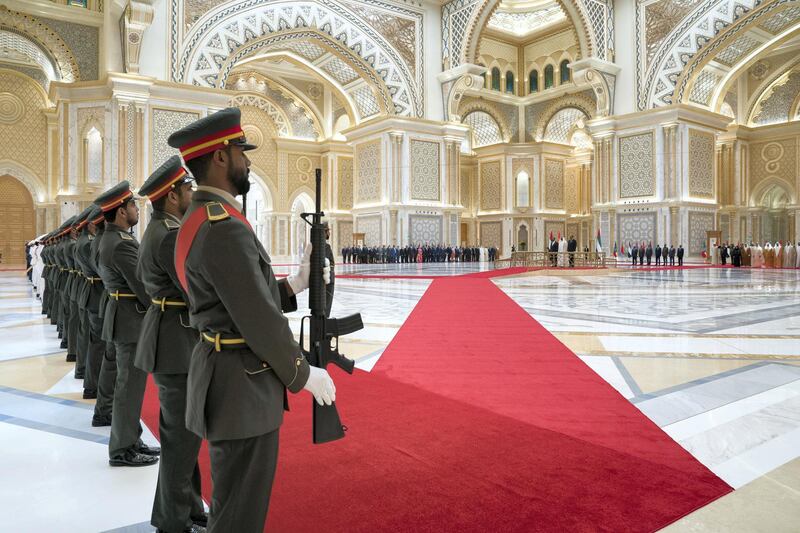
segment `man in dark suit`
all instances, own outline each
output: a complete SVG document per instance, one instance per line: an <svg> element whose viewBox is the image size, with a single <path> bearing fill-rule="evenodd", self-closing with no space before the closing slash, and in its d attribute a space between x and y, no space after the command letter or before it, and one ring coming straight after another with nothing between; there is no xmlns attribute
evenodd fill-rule
<svg viewBox="0 0 800 533"><path fill-rule="evenodd" d="M639 264L641 267L644 263L645 250L645 246L643 242L638 249L639 259Z"/></svg>
<svg viewBox="0 0 800 533"><path fill-rule="evenodd" d="M569 253L569 266L574 268L575 258L575 253L577 249L577 241L572 234L568 241L567 250Z"/></svg>
<svg viewBox="0 0 800 533"><path fill-rule="evenodd" d="M684 249L680 243L676 253L678 260L678 266L683 266Z"/></svg>
<svg viewBox="0 0 800 533"><path fill-rule="evenodd" d="M661 249L660 244L659 246L657 242L654 253L655 261L655 265L658 266L660 265L661 257Z"/></svg>
<svg viewBox="0 0 800 533"><path fill-rule="evenodd" d="M675 266L675 260L676 250L674 246L675 245L671 245L669 249L669 252L670 266Z"/></svg>
<svg viewBox="0 0 800 533"><path fill-rule="evenodd" d="M558 241L552 237L549 247L550 257L550 262L551 266L556 267L557 263Z"/></svg>
<svg viewBox="0 0 800 533"><path fill-rule="evenodd" d="M652 244L648 242L647 248L646 246L645 254L647 265L650 266L651 264L651 259L653 252Z"/></svg>
<svg viewBox="0 0 800 533"><path fill-rule="evenodd" d="M668 247L666 242L662 248L662 264L663 266L667 266L668 251Z"/></svg>
<svg viewBox="0 0 800 533"><path fill-rule="evenodd" d="M191 325L202 333L189 362L186 427L200 437L207 438L214 482L208 532L263 532L278 455L278 439L288 392L310 391L320 406L335 401L335 387L326 370L308 365L283 313L298 309L295 295L309 287L311 245L306 246L298 272L278 282L271 266L271 259L242 213L235 196L247 193L250 162L244 152L256 148L245 140L238 108L229 108L202 118L170 136L168 144L179 149L198 185L177 236L175 263L178 279L188 297ZM323 279L330 282L328 272L323 272Z"/></svg>
<svg viewBox="0 0 800 533"><path fill-rule="evenodd" d="M632 248L631 249L632 266L636 266L638 258L638 245L634 243Z"/></svg>
<svg viewBox="0 0 800 533"><path fill-rule="evenodd" d="M727 244L725 244L720 247L719 248L721 263L723 266L727 264L728 252L728 248Z"/></svg>

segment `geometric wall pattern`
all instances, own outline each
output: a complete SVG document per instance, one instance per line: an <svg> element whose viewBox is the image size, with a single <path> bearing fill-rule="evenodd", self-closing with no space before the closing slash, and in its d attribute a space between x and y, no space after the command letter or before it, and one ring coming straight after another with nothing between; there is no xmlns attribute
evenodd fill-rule
<svg viewBox="0 0 800 533"><path fill-rule="evenodd" d="M463 119L463 123L472 129L473 148L477 148L494 144L503 143L503 137L499 125L492 116L483 111L475 111L470 113Z"/></svg>
<svg viewBox="0 0 800 533"><path fill-rule="evenodd" d="M617 242L623 244L627 247L634 243L639 244L643 242L646 244L656 242L656 238L657 234L656 229L657 215L654 211L644 213L622 213L617 216L617 225L618 231Z"/></svg>
<svg viewBox="0 0 800 533"><path fill-rule="evenodd" d="M420 200L438 201L440 197L439 152L439 143L411 139L410 144L411 170L411 199Z"/></svg>
<svg viewBox="0 0 800 533"><path fill-rule="evenodd" d="M370 215L368 216L359 216L356 221L357 227L357 233L364 233L364 244L367 246L379 246L381 243L382 223L382 219L380 215Z"/></svg>
<svg viewBox="0 0 800 533"><path fill-rule="evenodd" d="M691 211L688 214L689 255L698 255L706 249L707 230L714 230L714 213Z"/></svg>
<svg viewBox="0 0 800 533"><path fill-rule="evenodd" d="M481 180L481 193L480 210L487 210L500 209L501 205L501 163L498 161L491 161L480 164Z"/></svg>
<svg viewBox="0 0 800 533"><path fill-rule="evenodd" d="M777 178L781 179L790 186L794 186L797 166L797 136L767 142L753 143L749 145L750 175L751 191L763 181L770 178Z"/></svg>
<svg viewBox="0 0 800 533"><path fill-rule="evenodd" d="M501 251L502 247L502 222L480 222L480 245L485 248L494 247Z"/></svg>
<svg viewBox="0 0 800 533"><path fill-rule="evenodd" d="M4 104L0 110L0 160L6 159L18 162L33 171L42 183L46 183L47 118L43 112L46 106L41 87L37 83L21 75L4 73L0 77L0 95L9 95L15 98L3 97Z"/></svg>
<svg viewBox="0 0 800 533"><path fill-rule="evenodd" d="M338 209L351 209L353 205L353 162L352 158L344 157L340 157L337 162L338 164Z"/></svg>
<svg viewBox="0 0 800 533"><path fill-rule="evenodd" d="M559 160L545 159L545 208L552 209L564 209L564 162Z"/></svg>
<svg viewBox="0 0 800 533"><path fill-rule="evenodd" d="M619 198L629 198L655 195L655 178L654 137L652 132L626 136L618 138L619 162Z"/></svg>
<svg viewBox="0 0 800 533"><path fill-rule="evenodd" d="M715 139L714 134L694 129L688 130L689 182L689 196L699 198L714 198L714 171Z"/></svg>
<svg viewBox="0 0 800 533"><path fill-rule="evenodd" d="M443 243L442 236L442 216L420 215L409 215L409 236L411 244L438 244Z"/></svg>
<svg viewBox="0 0 800 533"><path fill-rule="evenodd" d="M167 138L173 133L193 122L200 118L199 114L195 112L188 112L154 108L152 111L152 135L150 147L151 149L151 173L172 156L176 154L175 149L171 147L167 144Z"/></svg>
<svg viewBox="0 0 800 533"><path fill-rule="evenodd" d="M353 223L349 221L340 221L337 223L338 227L338 243L340 247L347 247L352 246L353 242Z"/></svg>
<svg viewBox="0 0 800 533"><path fill-rule="evenodd" d="M382 163L381 154L381 145L379 140L358 144L356 148L357 188L357 203L374 202L381 200L381 167Z"/></svg>

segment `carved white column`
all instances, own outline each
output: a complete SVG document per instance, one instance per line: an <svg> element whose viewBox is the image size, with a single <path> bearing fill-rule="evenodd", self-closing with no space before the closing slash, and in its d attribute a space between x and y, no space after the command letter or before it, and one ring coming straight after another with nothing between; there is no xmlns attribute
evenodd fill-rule
<svg viewBox="0 0 800 533"><path fill-rule="evenodd" d="M154 10L151 4L151 0L130 0L125 9L122 26L123 52L125 72L135 74L139 74L139 64L141 43L144 31L149 27L152 22L154 15Z"/></svg>

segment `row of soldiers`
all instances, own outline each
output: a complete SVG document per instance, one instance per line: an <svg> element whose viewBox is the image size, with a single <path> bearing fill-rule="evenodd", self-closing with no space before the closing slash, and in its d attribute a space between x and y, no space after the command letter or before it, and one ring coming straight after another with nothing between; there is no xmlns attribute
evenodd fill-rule
<svg viewBox="0 0 800 533"><path fill-rule="evenodd" d="M67 359L76 361L75 376L84 382L84 398L96 398L92 426L112 426L108 449L109 465L135 467L156 464L161 459L151 522L160 531L262 532L277 460L278 436L288 392L310 391L319 405L330 405L335 399L335 387L326 370L308 365L283 313L297 309L296 295L309 286L310 246L306 249L297 272L278 282L273 273L270 259L241 211L242 207L235 197L247 193L250 161L243 152L253 149L241 129L239 109L229 108L206 117L173 134L167 142L179 152L198 185L195 190L179 156L170 157L137 191L149 199L154 211L140 244L131 232L139 221L139 210L127 180L100 195L91 206L36 242L32 254L34 279L42 298L43 311L57 328L67 350ZM162 449L143 443L140 419L148 372L153 375L160 401L159 435ZM204 512L197 459L202 439L208 440L214 486L210 514ZM324 268L323 279L330 283L330 268Z"/></svg>
<svg viewBox="0 0 800 533"><path fill-rule="evenodd" d="M633 267L637 265L637 259L639 267L645 265L650 266L654 258L655 266L676 266L676 257L677 259L677 266L682 266L685 253L685 250L681 243L677 248L672 245L669 246L665 243L662 248L658 243L653 247L651 243L645 244L633 244L628 247L627 254L631 258Z"/></svg>
<svg viewBox="0 0 800 533"><path fill-rule="evenodd" d="M418 246L408 245L401 247L395 245L343 247L341 251L344 263L368 264L373 263L418 263L441 262L476 262L481 260L481 249L477 247L455 247L438 244L434 245L416 245ZM489 261L493 261L498 251L494 248L490 248L486 250Z"/></svg>
<svg viewBox="0 0 800 533"><path fill-rule="evenodd" d="M713 248L711 260L713 264L725 265L729 263L734 267L746 266L756 268L800 268L800 241L796 246L789 242L785 244L778 242L773 243L767 242L763 245L752 242L748 245L740 243L735 244L727 242Z"/></svg>

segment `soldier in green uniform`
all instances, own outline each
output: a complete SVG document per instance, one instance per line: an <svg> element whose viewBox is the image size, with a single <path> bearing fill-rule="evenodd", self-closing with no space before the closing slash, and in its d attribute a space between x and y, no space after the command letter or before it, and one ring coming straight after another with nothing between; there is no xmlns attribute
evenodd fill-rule
<svg viewBox="0 0 800 533"><path fill-rule="evenodd" d="M142 431L140 420L141 409L146 383L146 374L133 365L142 319L151 302L136 272L138 261L138 242L128 231L138 223L139 211L127 181L123 182L96 198L95 202L103 211L106 222L105 234L99 248L100 258L100 274L109 297L104 314L103 331L106 337L113 340L116 351L117 372L112 409L111 430L109 445L109 465L114 466L143 466L158 462L159 449L146 446L140 439Z"/></svg>
<svg viewBox="0 0 800 533"><path fill-rule="evenodd" d="M191 327L185 295L177 278L174 261L175 243L181 219L188 208L192 197L191 180L182 166L180 156L173 156L157 169L141 187L138 194L149 199L153 207L153 215L143 237L140 248L137 274L152 301L143 321L134 365L138 368L152 374L159 391L160 408L159 435L161 446L161 459L151 521L158 531L177 533L185 531L199 531L207 522L200 490L200 475L197 459L202 439L187 429L185 424L187 381L190 357L199 337L198 331Z"/></svg>
<svg viewBox="0 0 800 533"><path fill-rule="evenodd" d="M70 281L68 294L70 314L69 327L70 334L73 340L68 341L68 345L72 345L72 351L76 356L76 362L74 374L75 379L85 380L86 348L86 329L83 311L78 304L78 295L85 282L82 270L77 260L77 254L76 250L80 239L84 232L86 220L94 206L89 206L78 217L72 227L69 246L67 253L70 266Z"/></svg>
<svg viewBox="0 0 800 533"><path fill-rule="evenodd" d="M104 335L103 328L105 309L108 302L108 294L101 278L99 283L95 282L93 286L93 297L97 298L96 314L92 314L92 322L93 334L104 346L103 355L100 365L100 369L97 381L97 396L92 423L94 427L110 426L112 411L114 391L117 373L116 352L113 342ZM102 219L96 223L97 230L94 239L90 245L90 262L96 273L100 275L100 245L105 234L105 216L100 210ZM93 300L90 299L90 309Z"/></svg>
<svg viewBox="0 0 800 533"><path fill-rule="evenodd" d="M86 356L83 399L89 399L96 398L100 372L105 350L105 344L100 338L102 324L97 317L97 312L100 294L102 290L102 280L92 259L91 252L91 246L97 235L98 227L104 220L102 210L95 204L85 221L85 229L78 239L75 250L75 256L77 267L81 270L84 280L79 289L77 297L78 306L83 316L82 323L84 330Z"/></svg>
<svg viewBox="0 0 800 533"><path fill-rule="evenodd" d="M299 272L278 283L271 267L271 260L241 212L241 205L234 197L248 192L249 161L243 152L255 147L247 143L241 127L239 110L231 108L210 115L173 134L167 143L179 149L198 185L178 235L175 258L177 275L188 295L191 324L200 331L202 340L194 349L189 369L187 407L187 428L208 440L214 484L208 531L213 532L262 533L277 460L279 430L287 400L286 390L296 393L306 387L320 404L335 400L335 388L327 371L308 365L282 312L296 310L296 294L308 287L309 267L302 267Z"/></svg>
<svg viewBox="0 0 800 533"><path fill-rule="evenodd" d="M55 289L54 310L54 317L59 335L62 341L60 345L61 349L68 349L67 324L67 314L65 304L65 290L67 279L67 273L68 269L64 257L63 250L66 244L68 230L75 218L74 215L64 223L59 229L57 244L54 246L53 255L56 270L54 288ZM68 350L66 360L69 362L74 362L74 354L70 354Z"/></svg>

